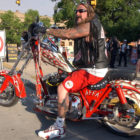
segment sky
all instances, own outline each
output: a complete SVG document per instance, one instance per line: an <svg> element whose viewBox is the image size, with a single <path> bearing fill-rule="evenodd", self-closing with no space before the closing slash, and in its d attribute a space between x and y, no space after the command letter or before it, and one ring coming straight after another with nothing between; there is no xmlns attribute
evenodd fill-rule
<svg viewBox="0 0 140 140"><path fill-rule="evenodd" d="M39 13L39 15L46 15L50 17L54 16L53 15L54 10L53 10L56 3L57 2L53 2L50 0L19 0L21 1L21 5L19 7L16 3L16 0L0 0L0 10L6 10L4 11L10 10L14 12L17 10L22 13L28 12L27 11L28 9L37 10Z"/></svg>

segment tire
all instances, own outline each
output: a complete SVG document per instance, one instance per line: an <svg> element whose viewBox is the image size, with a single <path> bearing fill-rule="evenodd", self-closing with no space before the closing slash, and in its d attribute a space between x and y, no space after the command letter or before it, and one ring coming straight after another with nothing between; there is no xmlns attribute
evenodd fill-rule
<svg viewBox="0 0 140 140"><path fill-rule="evenodd" d="M15 89L13 85L9 83L9 86L5 89L3 93L0 94L0 105L5 107L9 107L14 105L18 102L18 98L15 93ZM1 87L2 83L2 81L0 84ZM2 78L1 76L0 78Z"/></svg>
<svg viewBox="0 0 140 140"><path fill-rule="evenodd" d="M132 113L132 117L130 114L128 117L121 116L120 113L122 109L122 107L119 101L118 97L115 97L108 102L108 105L113 105L112 111L114 112L113 115L114 116L109 116L105 117L103 122L107 128L109 128L112 132L122 136L129 136L140 135L140 107L137 102L137 101L132 99L132 97L128 96L126 98L128 102L129 109L131 109L135 112Z"/></svg>

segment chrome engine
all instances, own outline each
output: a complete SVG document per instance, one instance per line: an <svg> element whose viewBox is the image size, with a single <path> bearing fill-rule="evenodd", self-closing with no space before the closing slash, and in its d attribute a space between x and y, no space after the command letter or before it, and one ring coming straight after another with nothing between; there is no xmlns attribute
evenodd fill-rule
<svg viewBox="0 0 140 140"><path fill-rule="evenodd" d="M79 96L73 95L71 93L70 97L70 101L69 110L67 114L67 118L72 119L80 119L78 118L82 117L82 104L81 100Z"/></svg>

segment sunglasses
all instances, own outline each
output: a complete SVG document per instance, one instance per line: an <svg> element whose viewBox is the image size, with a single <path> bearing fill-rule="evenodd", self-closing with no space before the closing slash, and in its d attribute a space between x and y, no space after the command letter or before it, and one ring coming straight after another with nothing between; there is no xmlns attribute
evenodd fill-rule
<svg viewBox="0 0 140 140"><path fill-rule="evenodd" d="M80 12L79 13L87 12L87 10L83 9L78 9L80 10L75 10L75 14L76 13Z"/></svg>

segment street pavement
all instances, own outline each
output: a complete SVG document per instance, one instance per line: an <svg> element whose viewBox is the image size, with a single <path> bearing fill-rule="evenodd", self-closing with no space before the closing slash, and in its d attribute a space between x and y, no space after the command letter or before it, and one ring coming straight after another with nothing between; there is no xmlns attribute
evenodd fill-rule
<svg viewBox="0 0 140 140"><path fill-rule="evenodd" d="M15 106L11 107L4 107L0 106L0 140L40 140L42 139L37 136L38 131L45 129L49 126L54 122L55 118L47 116L45 114L34 111L34 108L33 101L35 97L35 73L33 61L31 61L28 65L24 72L23 76L22 74L22 79L26 86L27 98L19 100L19 101ZM66 122L67 126L67 134L65 138L62 139L67 140L102 140L106 139L117 140L139 140L140 136L130 137L131 138L119 136L111 132L101 124L96 121L92 120L87 120L89 121L84 121L76 122L68 121ZM50 66L50 65L45 66L47 65L42 64L43 70L45 74L46 74L57 71L57 69ZM133 65L129 64L128 67L119 67L116 69L125 69L133 71L135 71L135 65ZM14 63L5 62L3 63L4 69L10 69ZM17 68L18 71L22 65L23 65L23 61L22 61ZM139 76L135 79L139 82Z"/></svg>

